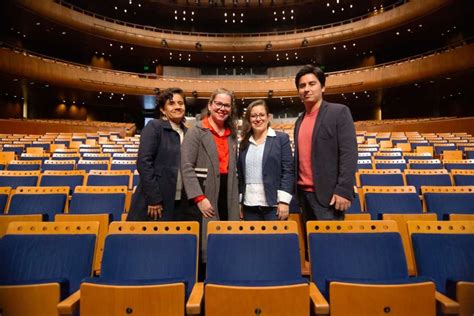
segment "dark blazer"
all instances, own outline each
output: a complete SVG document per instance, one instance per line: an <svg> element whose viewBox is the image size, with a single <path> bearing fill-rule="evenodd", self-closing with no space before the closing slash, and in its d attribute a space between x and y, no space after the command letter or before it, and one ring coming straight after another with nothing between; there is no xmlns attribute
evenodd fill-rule
<svg viewBox="0 0 474 316"><path fill-rule="evenodd" d="M294 187L294 167L290 144L289 137L286 133L276 132L276 137L267 136L262 161L262 173L266 200L268 205L272 206L278 204L277 195L277 190L282 190L292 195ZM239 194L240 192L244 198L246 185L245 182L245 162L249 144L248 144L241 149L238 161Z"/></svg>
<svg viewBox="0 0 474 316"><path fill-rule="evenodd" d="M357 144L354 123L349 108L345 105L327 102L323 100L317 118L313 132L312 139L312 169L316 195L319 202L323 206L328 207L333 194L336 194L352 201L354 196L354 189L353 189L357 164ZM298 118L295 124L295 172L297 180L298 166L298 149L297 144L299 130L304 114L303 112Z"/></svg>
<svg viewBox="0 0 474 316"><path fill-rule="evenodd" d="M147 215L148 205L155 205L160 203L163 205L162 220L171 220L175 218L177 214L173 214L174 207L178 172L180 165L181 147L179 134L173 130L169 121L158 119L154 119L148 123L142 131L137 161L137 168L140 175L140 181L136 190L133 195L129 214L127 220L132 221L145 221L150 219ZM186 132L186 127L182 125L183 131Z"/></svg>

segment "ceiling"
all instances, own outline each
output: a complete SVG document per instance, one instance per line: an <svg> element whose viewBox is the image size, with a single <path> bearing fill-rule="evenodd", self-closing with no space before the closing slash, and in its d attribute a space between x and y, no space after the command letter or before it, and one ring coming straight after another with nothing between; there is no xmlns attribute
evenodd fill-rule
<svg viewBox="0 0 474 316"><path fill-rule="evenodd" d="M276 53L271 51L251 54L235 54L196 52L179 52L166 49L133 46L73 30L45 19L21 8L12 0L0 2L0 40L48 56L88 65L93 64L119 70L143 73L154 73L156 65L199 68L202 74L265 74L268 67L293 66L312 63L322 67L327 72L336 71L389 62L427 52L474 35L469 18L474 12L472 0L458 0L448 7L396 29L388 30L369 36L335 44ZM249 1L248 5L242 0L234 4L228 1L193 1L125 0L103 1L69 0L75 5L88 10L126 21L163 28L191 31L259 32L291 29L332 23L365 14L375 8L392 4L397 1L351 1L347 0L305 1ZM465 104L474 100L470 92L474 77L472 72L452 76L449 81L443 78L433 78L434 83L422 82L417 86L412 85L342 96L327 96L331 100L349 104L356 119L369 119L373 117L374 103L381 104L388 117L395 117L401 112L406 117L421 116L428 113L457 113L461 111L441 106L443 102L455 105L466 113L470 113ZM86 106L102 119L141 121L146 96L116 95L103 95L98 91L94 92L70 89L54 86L46 82L32 82L26 78L17 78L0 74L0 99L4 102L20 102L22 96L27 95L30 103L55 104L62 102ZM295 92L295 98L267 99L271 107L282 116L295 114L302 109ZM397 103L408 103L413 94L427 98L430 104L439 103L438 110L422 111L396 111ZM224 12L244 12L245 22L238 26L223 22ZM196 18L193 23L173 22L175 12L190 11L191 7ZM199 99L188 99L189 113L197 113L207 101ZM284 10L286 15L293 7L294 19L289 23L273 20ZM250 100L238 100L239 109L248 104ZM113 116L113 112L126 113ZM122 11L135 6L134 10ZM445 96L437 91L446 91ZM352 10L339 8L349 8L352 3Z"/></svg>

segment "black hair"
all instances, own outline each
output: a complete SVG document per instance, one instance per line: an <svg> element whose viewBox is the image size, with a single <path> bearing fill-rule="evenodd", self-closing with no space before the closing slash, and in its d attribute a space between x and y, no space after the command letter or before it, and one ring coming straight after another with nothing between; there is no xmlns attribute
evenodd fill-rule
<svg viewBox="0 0 474 316"><path fill-rule="evenodd" d="M325 74L321 68L308 64L308 65L303 66L298 72L295 77L295 85L298 90L300 78L305 75L308 74L314 74L317 78L320 83L322 89L325 85L326 78Z"/></svg>
<svg viewBox="0 0 474 316"><path fill-rule="evenodd" d="M186 99L183 90L180 88L174 87L172 88L168 88L159 94L157 95L156 100L157 104L155 110L155 118L163 118L164 114L160 111L165 107L167 101L172 100L174 94L178 94L181 95L184 101L185 107L186 105Z"/></svg>

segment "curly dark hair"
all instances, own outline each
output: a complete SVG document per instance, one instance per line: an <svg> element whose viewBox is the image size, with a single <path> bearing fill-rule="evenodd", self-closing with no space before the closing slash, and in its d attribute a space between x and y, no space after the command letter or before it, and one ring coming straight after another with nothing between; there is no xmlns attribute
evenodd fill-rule
<svg viewBox="0 0 474 316"><path fill-rule="evenodd" d="M158 94L156 98L157 105L155 109L155 118L163 118L164 116L160 109L164 109L164 107L167 101L172 100L174 94L178 94L181 95L184 101L184 103L186 108L186 99L183 91L181 88L173 87L165 90ZM184 116L183 118L183 124L184 122Z"/></svg>

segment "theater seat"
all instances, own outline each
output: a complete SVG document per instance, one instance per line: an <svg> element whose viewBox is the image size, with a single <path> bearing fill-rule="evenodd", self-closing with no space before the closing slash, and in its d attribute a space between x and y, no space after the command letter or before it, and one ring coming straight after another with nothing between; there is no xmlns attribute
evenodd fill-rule
<svg viewBox="0 0 474 316"><path fill-rule="evenodd" d="M40 187L19 187L12 191L7 211L5 216L41 214L45 221L53 221L56 214L67 212L68 208L68 203L69 187L64 186Z"/></svg>
<svg viewBox="0 0 474 316"><path fill-rule="evenodd" d="M176 315L185 315L185 304L191 296L198 296L197 302L202 299L202 284L196 286L199 242L199 224L195 222L169 222L165 223L141 222L115 222L110 225L109 233L106 239L100 277L87 279L81 284L80 299L81 315L155 315L159 316Z"/></svg>
<svg viewBox="0 0 474 316"><path fill-rule="evenodd" d="M309 285L306 279L301 278L301 267L296 223L292 221L244 222L227 222L211 221L208 225L207 264L205 287L205 316L224 315L234 316L241 315L309 315Z"/></svg>
<svg viewBox="0 0 474 316"><path fill-rule="evenodd" d="M382 315L387 314L412 316L429 315L435 315L435 286L432 281L422 278L409 278L402 242L394 221L311 221L307 223L308 240L311 266L312 291L318 293L319 301L314 303L314 309L317 314L336 316L343 315Z"/></svg>
<svg viewBox="0 0 474 316"><path fill-rule="evenodd" d="M62 308L61 304L66 300L72 301L71 306L77 306L76 292L79 288L80 282L83 278L91 276L94 251L98 224L93 222L75 223L68 222L56 223L15 222L10 224L7 233L0 241L0 304L1 315L40 315L44 316L57 315Z"/></svg>
<svg viewBox="0 0 474 316"><path fill-rule="evenodd" d="M474 221L451 221L441 222L442 221L421 222L413 221L408 223L408 228L411 238L416 264L418 275L432 278L435 282L438 296L454 300L458 303L451 302L451 308L445 305L441 306L440 312L453 314L459 312L459 316L470 316L474 314L474 270L473 266L474 260Z"/></svg>

